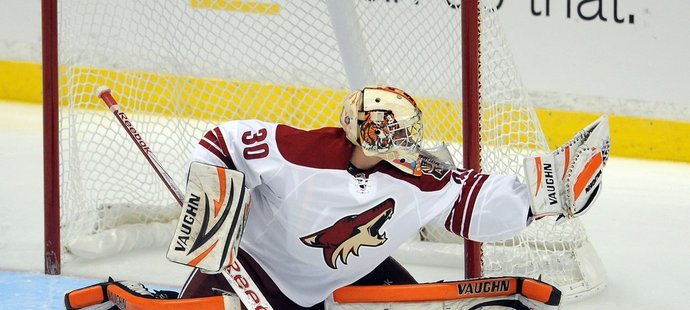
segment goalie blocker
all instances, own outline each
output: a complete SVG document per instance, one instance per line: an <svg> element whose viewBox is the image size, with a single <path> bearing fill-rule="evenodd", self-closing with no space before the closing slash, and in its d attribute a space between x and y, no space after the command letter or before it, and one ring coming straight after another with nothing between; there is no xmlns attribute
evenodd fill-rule
<svg viewBox="0 0 690 310"><path fill-rule="evenodd" d="M608 120L607 116L602 116L581 131L570 141L551 153L525 159L524 164L526 182L530 191L530 202L533 219L538 219L545 216L552 215L558 216L558 220L580 216L587 211L600 193L602 170L609 156L610 144L610 137Z"/></svg>
<svg viewBox="0 0 690 310"><path fill-rule="evenodd" d="M199 268L208 272L218 272L230 266L235 258L250 206L250 196L244 182L244 174L238 171L195 162L190 165L186 192L178 224L167 253L167 257L170 261Z"/></svg>

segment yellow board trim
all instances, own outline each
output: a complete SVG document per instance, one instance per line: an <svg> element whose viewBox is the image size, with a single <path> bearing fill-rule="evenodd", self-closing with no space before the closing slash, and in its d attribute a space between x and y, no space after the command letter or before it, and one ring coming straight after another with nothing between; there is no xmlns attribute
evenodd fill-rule
<svg viewBox="0 0 690 310"><path fill-rule="evenodd" d="M346 90L322 89L252 82L228 81L194 77L175 76L136 72L136 81L154 97L146 100L157 101L164 107L174 106L170 98L183 97L182 101L189 101L191 106L208 102L208 98L217 97L237 91L243 93L243 99L273 97L260 103L250 100L236 100L243 105L241 109L253 111L257 117L273 115L273 119L264 120L294 123L306 117L316 119L331 126L337 125L337 113L340 102L347 92ZM658 160L690 162L690 123L666 120L610 115L612 146L611 155L616 156ZM0 60L0 99L42 103L41 65L37 63ZM537 109L536 113L551 150L566 142L578 131L597 118L600 114L544 109ZM95 80L80 84L89 87L106 84L117 85L132 83L132 75L123 75L101 69L85 68L70 68L79 71L81 76L100 76L99 80ZM457 103L435 99L419 98L419 103L424 112L426 118L442 119L444 115L458 114ZM426 128L427 134L437 136L446 141L460 141L461 124L448 120L437 128ZM229 117L220 113L222 107L210 106L203 111L184 111L195 118ZM93 94L95 89L78 89L75 93ZM327 106L318 111L311 108L317 103ZM87 102L96 100L94 95L80 99ZM156 113L165 114L174 113L160 108ZM268 112L282 110L281 116ZM92 70L96 75L82 74ZM329 114L322 111L334 111Z"/></svg>
<svg viewBox="0 0 690 310"><path fill-rule="evenodd" d="M658 160L690 162L690 127L690 123L667 120L651 119L627 116L609 115L611 135L611 156L617 156ZM600 114L555 110L537 109L537 115L550 147L555 148L568 141L577 132L600 116Z"/></svg>
<svg viewBox="0 0 690 310"><path fill-rule="evenodd" d="M208 0L191 0L191 6L196 9L205 9L216 10L254 14L269 15L276 15L280 13L280 7L278 4L267 2L245 1Z"/></svg>
<svg viewBox="0 0 690 310"><path fill-rule="evenodd" d="M42 103L42 67L40 63L25 62L19 61L6 61L0 60L0 99L34 102Z"/></svg>

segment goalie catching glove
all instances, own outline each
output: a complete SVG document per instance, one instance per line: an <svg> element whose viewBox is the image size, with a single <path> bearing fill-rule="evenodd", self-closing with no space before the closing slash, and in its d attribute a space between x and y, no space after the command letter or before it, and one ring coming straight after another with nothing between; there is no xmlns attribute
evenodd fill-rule
<svg viewBox="0 0 690 310"><path fill-rule="evenodd" d="M530 202L533 219L538 219L545 216L552 215L558 216L558 220L580 216L587 211L600 193L602 170L609 156L610 142L609 124L607 116L602 116L578 133L574 138L554 152L524 159L524 165L526 181L530 191Z"/></svg>
<svg viewBox="0 0 690 310"><path fill-rule="evenodd" d="M219 272L230 265L236 256L250 204L250 196L249 191L245 186L243 173L235 170L194 162L190 166L185 197L177 227L167 253L167 258L171 261L199 268L208 272Z"/></svg>

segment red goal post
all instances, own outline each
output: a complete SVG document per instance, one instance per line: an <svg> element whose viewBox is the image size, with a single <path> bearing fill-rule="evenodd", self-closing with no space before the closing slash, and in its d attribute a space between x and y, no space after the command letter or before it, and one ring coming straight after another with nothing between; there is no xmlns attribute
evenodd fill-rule
<svg viewBox="0 0 690 310"><path fill-rule="evenodd" d="M479 109L480 105L480 51L479 47L480 41L480 0L464 1L461 6L462 16L462 81L463 92L462 90L463 106L462 112L463 130L463 156L462 167L482 171L480 153L481 148L480 117ZM467 239L464 243L465 275L466 279L478 278L482 276L481 269L481 244Z"/></svg>
<svg viewBox="0 0 690 310"><path fill-rule="evenodd" d="M42 0L42 39L43 79L43 123L44 189L44 270L46 274L60 274L61 270L60 197L59 145L58 126L59 119L58 114L59 99L58 80L58 36L57 31L58 27L57 0Z"/></svg>
<svg viewBox="0 0 690 310"><path fill-rule="evenodd" d="M306 128L336 126L339 103L349 90L368 84L386 84L400 87L416 98L424 112L425 138L430 147L446 140L458 165L487 172L522 175L521 158L548 149L532 105L527 96L501 30L496 0L403 1L327 0L301 2L284 0L265 1L191 0L161 1L133 0L42 0L43 12L45 216L45 273L59 274L63 256L79 255L102 231L115 230L128 237L121 224L165 223L171 212L169 195L95 96L95 87L105 84L117 92L130 117L155 148L159 158L179 185L184 179L183 165L193 144L212 125L231 119L259 118ZM523 234L506 242L478 245L427 227L410 243L419 242L432 258L437 251L450 251L454 262L463 261L467 278L509 275L539 278L558 286L566 297L593 293L606 283L603 268L579 221L557 227L545 220ZM133 171L121 171L107 165L114 160Z"/></svg>

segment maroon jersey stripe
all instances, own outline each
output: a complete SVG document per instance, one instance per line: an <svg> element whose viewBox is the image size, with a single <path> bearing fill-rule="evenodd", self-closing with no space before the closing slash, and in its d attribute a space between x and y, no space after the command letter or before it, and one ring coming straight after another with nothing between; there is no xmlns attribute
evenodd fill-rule
<svg viewBox="0 0 690 310"><path fill-rule="evenodd" d="M459 196L451 211L446 220L445 225L446 229L456 234L460 235L460 229L462 221L463 214L462 210L464 209L465 203L467 200L467 195L469 194L469 190L465 190L465 186L472 172L473 171L467 170L465 171L457 171L452 175L454 182L462 184L462 188Z"/></svg>
<svg viewBox="0 0 690 310"><path fill-rule="evenodd" d="M463 188L459 197L447 218L445 224L446 229L454 233L465 237L469 237L469 226L473 209L479 192L482 186L488 177L487 175L482 174L478 174L470 170L461 172L462 173L454 177L461 180Z"/></svg>
<svg viewBox="0 0 690 310"><path fill-rule="evenodd" d="M228 149L223 136L221 129L217 127L212 131L216 134L217 140L217 145L221 148L222 152L226 157L230 158Z"/></svg>
<svg viewBox="0 0 690 310"><path fill-rule="evenodd" d="M483 174L475 174L475 179L472 186L472 192L468 199L470 199L465 210L464 220L463 221L463 230L462 232L464 236L469 237L469 233L470 225L472 217L472 213L479 193L483 185L488 178L488 176Z"/></svg>
<svg viewBox="0 0 690 310"><path fill-rule="evenodd" d="M220 138L216 135L220 132L219 127L211 131L208 131L200 141L199 144L205 148L214 155L222 161L228 168L232 169L236 169L227 149L225 142L221 134Z"/></svg>

